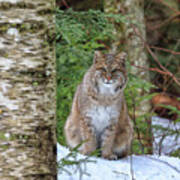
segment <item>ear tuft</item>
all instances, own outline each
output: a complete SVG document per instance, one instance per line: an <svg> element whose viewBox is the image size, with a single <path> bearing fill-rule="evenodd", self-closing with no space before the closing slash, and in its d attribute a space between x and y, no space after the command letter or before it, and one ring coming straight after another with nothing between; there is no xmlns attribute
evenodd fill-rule
<svg viewBox="0 0 180 180"><path fill-rule="evenodd" d="M119 62L120 63L125 67L125 63L127 55L128 54L124 52L120 52L120 53L116 55L116 58Z"/></svg>
<svg viewBox="0 0 180 180"><path fill-rule="evenodd" d="M120 61L125 61L127 56L127 53L123 52L120 52L120 53L116 55L116 58Z"/></svg>
<svg viewBox="0 0 180 180"><path fill-rule="evenodd" d="M102 58L103 54L102 55L101 51L95 51L94 53L94 57L93 61L94 65L96 63Z"/></svg>

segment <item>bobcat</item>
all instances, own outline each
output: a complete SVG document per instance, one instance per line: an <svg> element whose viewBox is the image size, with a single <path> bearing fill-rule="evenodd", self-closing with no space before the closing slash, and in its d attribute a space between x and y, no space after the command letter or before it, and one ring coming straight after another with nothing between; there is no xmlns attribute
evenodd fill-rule
<svg viewBox="0 0 180 180"><path fill-rule="evenodd" d="M125 59L126 53L122 52L116 55L114 54L103 54L99 51L95 51L93 63L89 69L84 76L82 82L77 88L73 101L71 112L66 122L65 127L65 134L67 143L70 148L75 148L78 144L83 143L79 149L80 152L87 155L91 153L97 149L97 148L101 148L101 157L112 160L117 158L126 156L129 153L133 136L133 126L128 115L126 103L123 92L127 82L127 76L125 66Z"/></svg>

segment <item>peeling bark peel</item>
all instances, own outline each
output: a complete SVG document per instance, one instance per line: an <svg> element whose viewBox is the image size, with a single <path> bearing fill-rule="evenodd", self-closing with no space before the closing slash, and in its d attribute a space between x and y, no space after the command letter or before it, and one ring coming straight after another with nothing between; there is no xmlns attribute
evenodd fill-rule
<svg viewBox="0 0 180 180"><path fill-rule="evenodd" d="M51 0L46 1L42 0L33 1L29 0L24 1L20 0L0 0L0 179L46 179L56 179L56 138L55 131L56 127L55 112L56 108L55 62L54 47L49 42L49 36L54 33L54 24L53 11L55 2Z"/></svg>

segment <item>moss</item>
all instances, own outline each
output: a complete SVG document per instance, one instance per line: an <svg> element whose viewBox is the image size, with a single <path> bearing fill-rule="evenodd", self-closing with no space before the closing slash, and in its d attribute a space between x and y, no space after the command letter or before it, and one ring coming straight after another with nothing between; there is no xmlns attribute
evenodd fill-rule
<svg viewBox="0 0 180 180"><path fill-rule="evenodd" d="M0 49L0 56L6 58L8 58L8 55L7 50L3 49Z"/></svg>
<svg viewBox="0 0 180 180"><path fill-rule="evenodd" d="M5 10L7 10L11 8L12 6L12 4L8 2L1 2L1 4L0 9Z"/></svg>
<svg viewBox="0 0 180 180"><path fill-rule="evenodd" d="M0 140L8 141L6 140L13 141L19 139L28 139L28 136L26 135L19 134L15 134L9 133L9 136L7 137L5 132L1 132L0 135Z"/></svg>
<svg viewBox="0 0 180 180"><path fill-rule="evenodd" d="M0 132L0 140L7 140L7 139L4 132Z"/></svg>
<svg viewBox="0 0 180 180"><path fill-rule="evenodd" d="M31 21L31 22L21 24L19 25L18 23L16 27L18 28L20 32L37 32L37 30L40 30L45 28L44 22Z"/></svg>
<svg viewBox="0 0 180 180"><path fill-rule="evenodd" d="M6 33L9 28L14 28L18 29L20 33L27 32L25 33L30 32L37 32L38 30L45 29L45 25L44 22L30 21L32 22L22 23L24 24L14 23L9 24L7 23L1 24L0 29L0 34L2 34Z"/></svg>
<svg viewBox="0 0 180 180"><path fill-rule="evenodd" d="M53 12L54 14L54 11L51 7L46 9L43 8L38 10L37 13L40 15L44 15L51 14L51 17Z"/></svg>
<svg viewBox="0 0 180 180"><path fill-rule="evenodd" d="M3 33L7 32L8 28L9 30L10 24L4 23L5 24L1 24L0 29L0 34L5 34Z"/></svg>
<svg viewBox="0 0 180 180"><path fill-rule="evenodd" d="M9 149L9 145L0 145L0 149L1 147L4 151L8 149Z"/></svg>
<svg viewBox="0 0 180 180"><path fill-rule="evenodd" d="M23 2L18 2L16 6L20 8L22 8L35 9L36 8L35 4L25 2L21 1Z"/></svg>

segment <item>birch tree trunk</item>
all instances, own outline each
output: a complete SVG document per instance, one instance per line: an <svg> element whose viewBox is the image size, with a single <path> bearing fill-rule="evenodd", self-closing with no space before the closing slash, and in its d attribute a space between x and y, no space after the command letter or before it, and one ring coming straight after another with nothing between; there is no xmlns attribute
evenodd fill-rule
<svg viewBox="0 0 180 180"><path fill-rule="evenodd" d="M34 1L30 0L0 0L0 179L5 180L42 179L47 180L56 179L56 136L55 131L56 125L55 118L56 102L55 98L56 94L55 89L55 63L54 48L50 38L54 32L54 20L53 16L54 0L38 0Z"/></svg>

